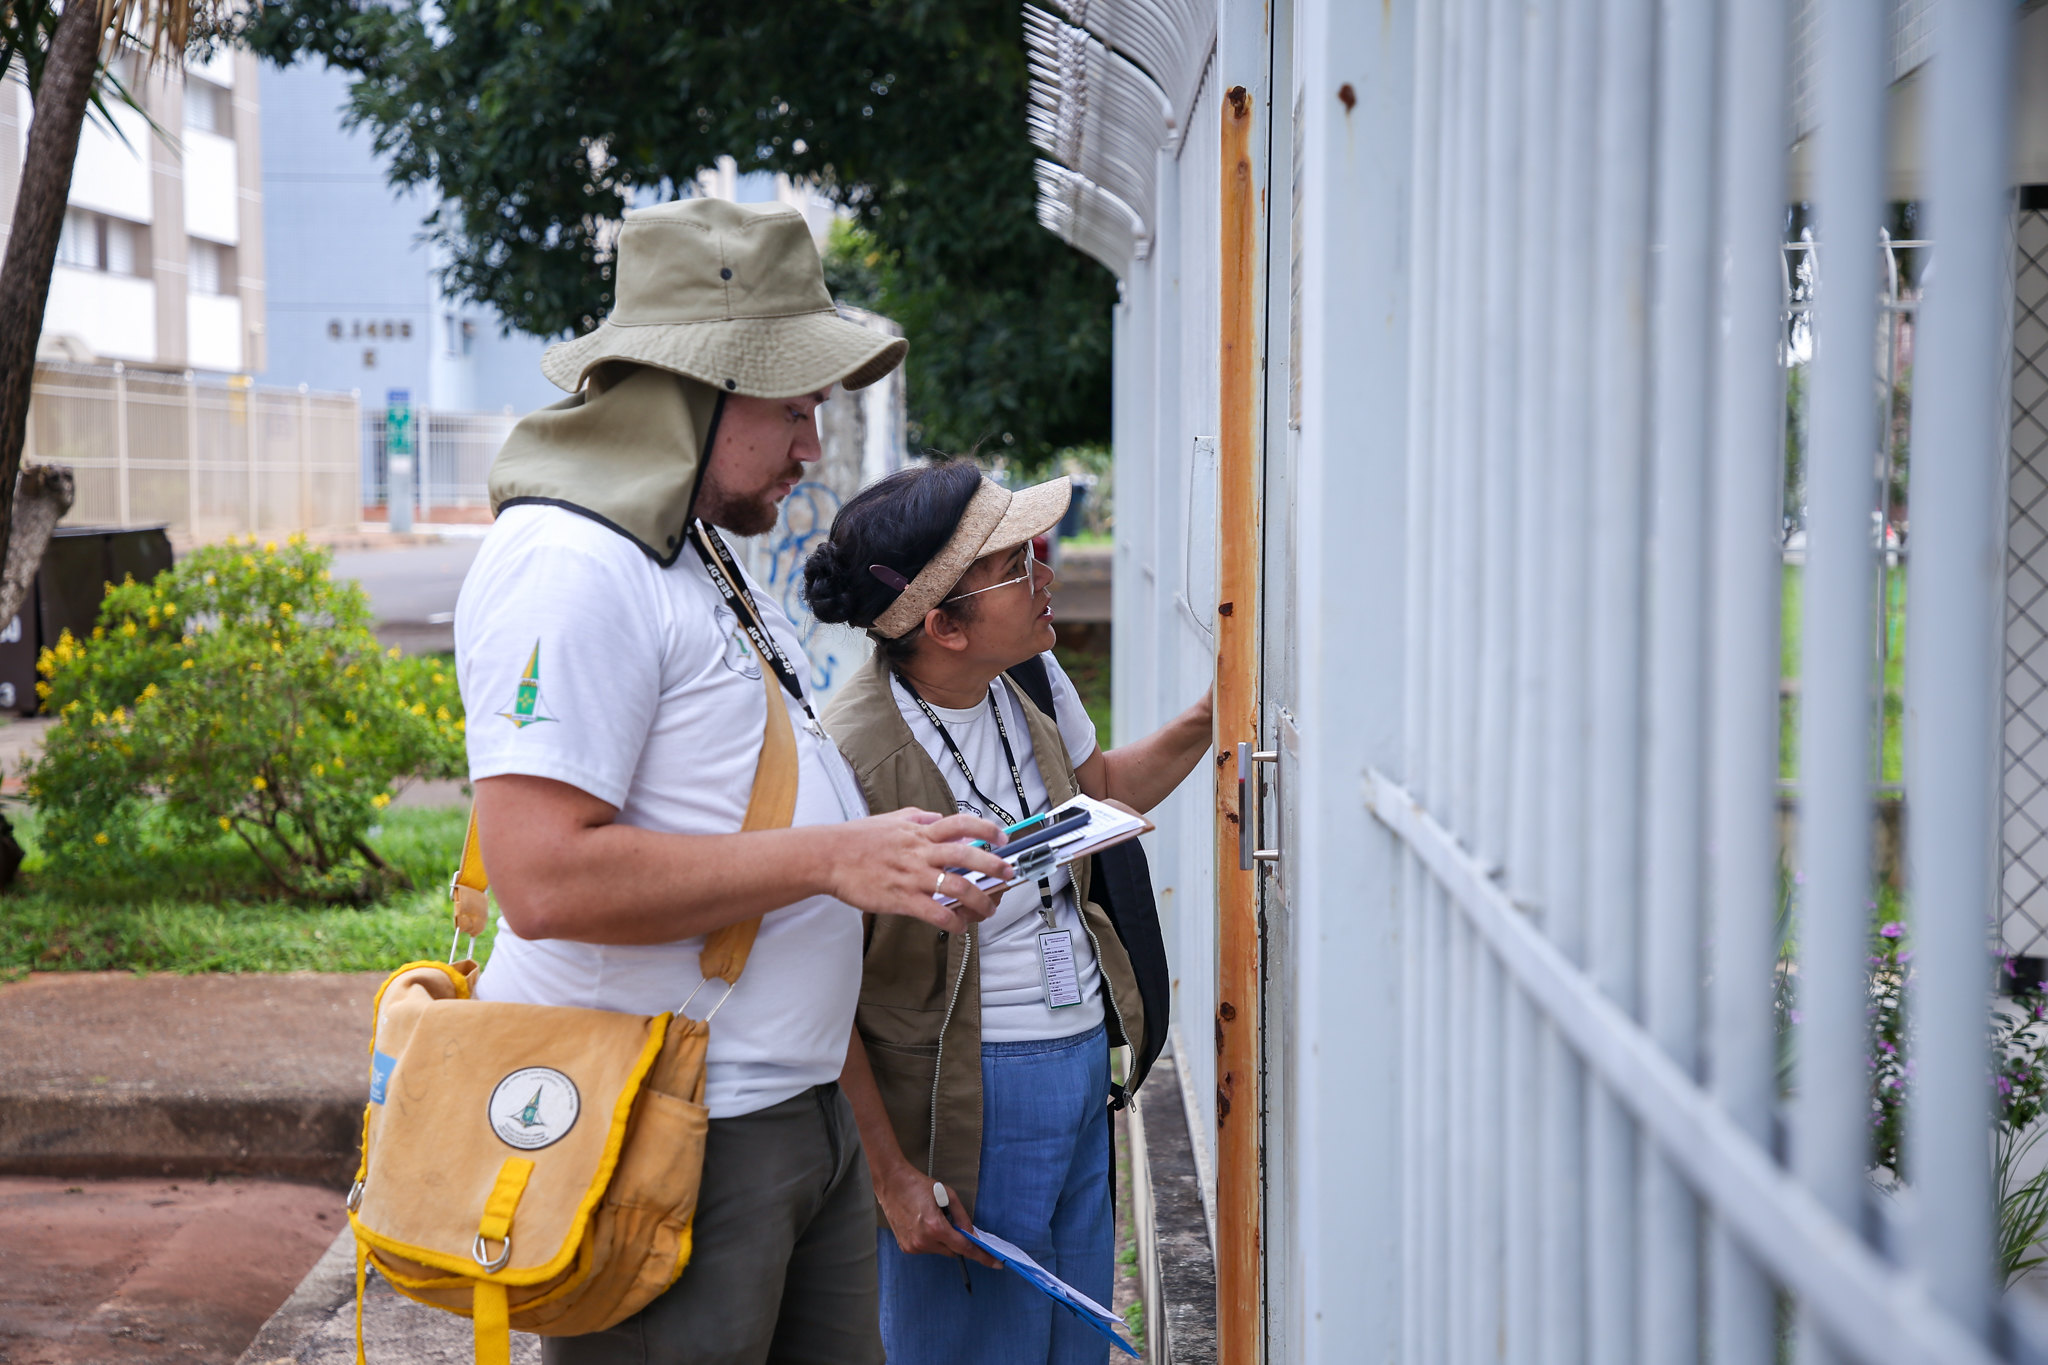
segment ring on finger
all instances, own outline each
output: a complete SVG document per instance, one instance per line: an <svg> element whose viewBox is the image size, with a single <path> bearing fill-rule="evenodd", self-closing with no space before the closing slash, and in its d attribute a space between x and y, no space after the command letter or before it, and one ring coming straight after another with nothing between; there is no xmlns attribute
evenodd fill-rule
<svg viewBox="0 0 2048 1365"><path fill-rule="evenodd" d="M934 895L943 894L943 886L946 874L942 869L937 875L937 879L935 885Z"/></svg>

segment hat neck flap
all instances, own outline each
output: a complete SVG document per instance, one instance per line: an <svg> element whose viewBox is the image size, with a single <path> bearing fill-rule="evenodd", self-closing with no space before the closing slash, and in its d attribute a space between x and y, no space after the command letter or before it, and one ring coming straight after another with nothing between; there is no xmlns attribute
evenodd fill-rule
<svg viewBox="0 0 2048 1365"><path fill-rule="evenodd" d="M724 395L701 382L664 370L614 361L592 372L584 388L558 403L531 413L516 424L490 469L489 492L494 515L520 503L559 506L595 520L630 539L665 569L681 554L697 484L722 412Z"/></svg>

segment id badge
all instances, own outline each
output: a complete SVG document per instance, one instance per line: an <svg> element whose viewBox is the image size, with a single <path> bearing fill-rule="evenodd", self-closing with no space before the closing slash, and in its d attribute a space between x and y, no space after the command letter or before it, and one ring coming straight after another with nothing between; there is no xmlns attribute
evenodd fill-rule
<svg viewBox="0 0 2048 1365"><path fill-rule="evenodd" d="M1038 940L1046 1005L1052 1010L1080 1004L1082 998L1073 948L1073 931L1057 930L1039 933Z"/></svg>

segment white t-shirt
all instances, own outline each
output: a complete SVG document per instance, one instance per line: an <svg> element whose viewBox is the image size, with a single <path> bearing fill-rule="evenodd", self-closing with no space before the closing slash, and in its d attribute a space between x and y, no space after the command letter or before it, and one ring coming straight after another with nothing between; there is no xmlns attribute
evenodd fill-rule
<svg viewBox="0 0 2048 1365"><path fill-rule="evenodd" d="M455 614L457 673L466 710L470 779L522 773L566 782L618 808L622 824L684 834L732 833L741 827L757 765L765 717L760 661L692 548L663 570L629 539L567 508L523 504L506 510L493 527L463 585ZM765 915L745 971L711 1028L706 1101L714 1119L750 1113L840 1076L852 1024L861 972L861 922L857 911L819 895ZM699 984L700 936L652 946L597 945L558 939L526 941L501 920L477 997L648 1014L676 1010ZM835 822L867 814L855 777L829 740L809 730L803 711L778 687L795 729L800 767L794 826ZM809 673L798 637L776 601L749 580L763 618L802 679ZM726 988L713 980L689 1010L700 1018Z"/></svg>
<svg viewBox="0 0 2048 1365"><path fill-rule="evenodd" d="M1006 892L994 915L977 928L983 1040L995 1043L1069 1037L1092 1029L1104 1019L1096 955L1078 911L1073 885L1064 868L1053 877L1055 929L1071 931L1073 954L1081 988L1081 1002L1055 1010L1046 1005L1038 936L1044 929L1040 888L1034 880ZM1001 699L1008 735L1030 810L1018 811L1015 786L994 717L987 703L965 710L932 706L972 771L980 792L1017 819L1047 809L1047 791L1020 703L1007 679L998 679L994 689ZM1007 824L977 797L949 751L900 678L892 684L899 712L947 781L959 810ZM1056 719L1072 765L1079 768L1096 750L1095 728L1072 685L1050 653L1043 655L1056 703Z"/></svg>

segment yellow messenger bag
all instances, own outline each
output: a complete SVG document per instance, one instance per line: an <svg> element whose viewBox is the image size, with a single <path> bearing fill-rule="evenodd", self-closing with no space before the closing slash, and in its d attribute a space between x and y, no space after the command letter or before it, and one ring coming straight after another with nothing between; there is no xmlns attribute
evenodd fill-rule
<svg viewBox="0 0 2048 1365"><path fill-rule="evenodd" d="M475 961L447 963L415 961L391 974L376 997L362 1157L348 1206L357 1249L357 1355L363 1360L361 1314L367 1267L373 1265L402 1295L474 1319L477 1365L508 1365L511 1329L545 1335L576 1335L602 1330L632 1315L676 1282L689 1260L708 1120L704 1099L709 1018L652 1015L474 1000ZM742 830L788 827L798 791L794 733L773 673L762 667L767 716L761 756ZM486 884L473 813L453 891L457 937L486 927ZM738 982L759 928L759 918L713 932L699 956L703 981Z"/></svg>

